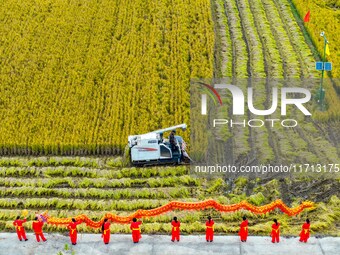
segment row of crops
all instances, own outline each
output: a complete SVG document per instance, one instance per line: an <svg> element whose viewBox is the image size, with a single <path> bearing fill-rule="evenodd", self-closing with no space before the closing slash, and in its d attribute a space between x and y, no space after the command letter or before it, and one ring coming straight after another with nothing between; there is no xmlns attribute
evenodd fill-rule
<svg viewBox="0 0 340 255"><path fill-rule="evenodd" d="M325 83L326 94L326 98L328 105L328 110L323 113L318 113L318 119L325 121L333 119L339 120L339 112L340 102L339 98L340 90L340 83L339 76L340 78L339 64L340 58L338 52L339 51L338 44L340 37L338 32L340 27L339 17L340 13L340 4L338 1L330 0L323 1L313 0L291 0L294 6L293 11L297 13L302 19L309 10L311 14L309 23L305 23L304 29L308 34L307 36L313 43L316 46L320 60L324 58L324 39L320 35L320 31L325 31L327 39L329 43L330 55L326 55L326 61L332 62L333 68L332 72L327 72L329 77L333 77L332 80Z"/></svg>
<svg viewBox="0 0 340 255"><path fill-rule="evenodd" d="M315 92L319 85L319 73L315 71L315 60L312 45L307 43L306 35L301 28L301 22L290 0L273 1L265 0L258 1L254 0L240 0L230 1L218 0L214 2L215 21L218 33L217 42L220 53L217 66L222 77L234 76L233 83L244 89L249 86L253 87L256 100L256 108L261 109L267 109L271 101L271 87L275 85L279 87L292 85L302 86L302 80L306 79L303 86ZM296 110L292 110L286 117L296 119L300 124L294 128L285 128L279 125L273 129L269 124L262 128L223 128L220 135L224 137L232 137L233 159L247 158L241 163L262 162L292 163L303 162L339 162L339 150L337 141L336 128L339 124L337 120L321 123L319 118L330 120L338 113L336 105L340 102L339 98L329 80L325 84L331 88L327 89L329 108L327 112L315 111L312 105L308 106L313 109L313 118L306 118ZM260 119L264 121L265 117L250 114L243 116L246 122L250 119ZM283 118L277 112L269 117L276 119ZM226 99L226 110L232 103ZM250 77L254 79L247 80Z"/></svg>
<svg viewBox="0 0 340 255"><path fill-rule="evenodd" d="M227 1L217 0L215 6L218 16L218 26L223 27L224 32L223 39L224 47L222 49L228 52L222 56L225 57L229 56L226 62L229 66L232 59L232 65L222 69L222 73L223 77L232 77L245 78L250 76L255 77L287 78L318 77L318 73L314 71L314 59L311 50L306 42L298 24L291 9L291 5L288 0L280 1L274 1L264 0L260 1L244 0Z"/></svg>
<svg viewBox="0 0 340 255"><path fill-rule="evenodd" d="M18 155L27 154L55 154L72 155L115 154L120 153L126 144L128 135L142 133L189 121L189 99L188 88L191 77L211 77L213 68L213 52L214 40L213 25L209 0L168 0L154 1L132 0L123 4L117 0L63 1L56 0L22 1L6 0L1 3L0 12L1 27L0 32L0 66L0 117L2 121L0 128L0 154Z"/></svg>
<svg viewBox="0 0 340 255"><path fill-rule="evenodd" d="M0 231L14 231L12 222L25 208L30 212L28 219L33 221L34 213L48 210L49 215L56 217L71 217L84 213L94 220L100 220L107 211L120 215L128 215L139 209L153 209L175 200L188 202L193 201L201 201L212 198L223 204L231 204L246 200L255 205L264 205L288 194L280 187L282 181L274 180L249 179L243 176L233 180L196 178L187 174L190 170L185 167L158 167L137 169L133 168L127 169L107 166L103 159L90 159L101 165L101 168L68 166L47 166L39 167L26 165L33 159L22 160L12 159L23 166L0 167ZM308 215L313 221L312 229L314 234L321 233L335 234L339 232L335 223L339 216L339 198L334 196L327 198L327 205L323 203L318 203L318 208L311 212L306 211L295 217L289 217L277 211L264 215L255 215L246 211L241 211L233 213L220 213L212 209L208 209L201 211L176 211L150 218L143 218L142 232L147 233L168 233L171 227L169 223L175 214L181 221L183 234L196 233L202 233L205 229L204 223L208 215L212 215L216 222L215 231L219 233L236 234L241 217L246 214L251 223L250 230L252 234L267 235L270 230L272 217L278 217L282 225L282 233L287 235L298 234L304 218ZM111 229L113 233L129 233L129 225L112 224ZM47 225L44 230L48 232L67 231L66 228ZM83 223L80 227L81 232L98 232L99 230L88 228ZM295 197L289 206L297 206L303 199ZM36 162L46 162L45 158L34 158ZM287 186L292 181L288 179L283 181ZM26 224L27 229L31 229L31 224ZM74 161L84 161L75 157ZM306 198L314 199L312 194ZM54 161L61 160L55 157ZM6 159L8 164L11 159Z"/></svg>

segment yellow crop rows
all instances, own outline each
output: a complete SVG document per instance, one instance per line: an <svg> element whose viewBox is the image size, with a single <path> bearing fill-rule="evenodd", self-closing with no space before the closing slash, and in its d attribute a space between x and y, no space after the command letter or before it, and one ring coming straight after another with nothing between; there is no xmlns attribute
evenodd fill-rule
<svg viewBox="0 0 340 255"><path fill-rule="evenodd" d="M89 1L44 0L30 1L5 0L0 8L1 25L0 30L0 147L0 154L111 154L119 153L125 145L129 134L141 133L167 126L189 121L189 86L191 77L211 77L213 68L213 55L214 35L209 0L165 0L155 1L131 0L122 2L117 0Z"/></svg>

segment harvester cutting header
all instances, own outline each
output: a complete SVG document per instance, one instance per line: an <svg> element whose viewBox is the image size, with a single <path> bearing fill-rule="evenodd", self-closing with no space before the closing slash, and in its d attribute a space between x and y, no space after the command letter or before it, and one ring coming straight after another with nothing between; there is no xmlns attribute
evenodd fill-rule
<svg viewBox="0 0 340 255"><path fill-rule="evenodd" d="M186 130L187 126L185 123L180 125L174 126L150 132L145 134L128 136L128 143L130 148L131 160L132 164L141 166L148 165L171 164L179 164L183 162L191 161L186 151L186 144L181 136L176 135L176 129ZM168 139L163 138L164 133L171 131Z"/></svg>

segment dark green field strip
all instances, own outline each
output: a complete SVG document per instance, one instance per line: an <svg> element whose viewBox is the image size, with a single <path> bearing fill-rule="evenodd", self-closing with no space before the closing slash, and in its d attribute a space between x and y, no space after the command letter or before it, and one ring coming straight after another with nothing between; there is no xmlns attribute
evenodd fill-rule
<svg viewBox="0 0 340 255"><path fill-rule="evenodd" d="M187 198L191 196L191 189L186 187L164 188L147 188L135 189L131 188L121 189L102 189L92 188L86 189L80 188L76 189L62 188L56 188L16 187L8 188L0 187L0 197L19 197L21 198L26 197L30 198L35 197L52 197L69 198L112 199L139 199L143 198L152 199L164 199Z"/></svg>
<svg viewBox="0 0 340 255"><path fill-rule="evenodd" d="M86 178L72 177L56 177L46 178L48 177L40 178L41 177L36 178L10 177L5 177L0 179L0 186L7 187L32 187L55 188L101 188L106 189L110 188L145 187L153 188L160 187L192 186L198 186L201 184L202 180L192 177L188 175L183 175L181 176L160 177L154 178L143 178L141 179L137 178L133 179L129 178L114 179L98 178L92 178L84 177Z"/></svg>
<svg viewBox="0 0 340 255"><path fill-rule="evenodd" d="M68 177L78 177L101 178L117 179L126 178L145 178L156 177L179 176L188 174L188 168L185 166L179 166L177 167L139 168L129 168L103 169L97 169L74 167L8 167L0 167L0 177Z"/></svg>

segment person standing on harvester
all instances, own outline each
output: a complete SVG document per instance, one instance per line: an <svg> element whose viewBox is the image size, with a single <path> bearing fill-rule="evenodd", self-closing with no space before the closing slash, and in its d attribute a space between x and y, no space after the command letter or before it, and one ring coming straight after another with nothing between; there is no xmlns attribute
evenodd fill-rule
<svg viewBox="0 0 340 255"><path fill-rule="evenodd" d="M177 149L177 141L175 136L176 132L174 129L173 132L172 130L169 137L170 147L171 145L171 150L174 151Z"/></svg>

